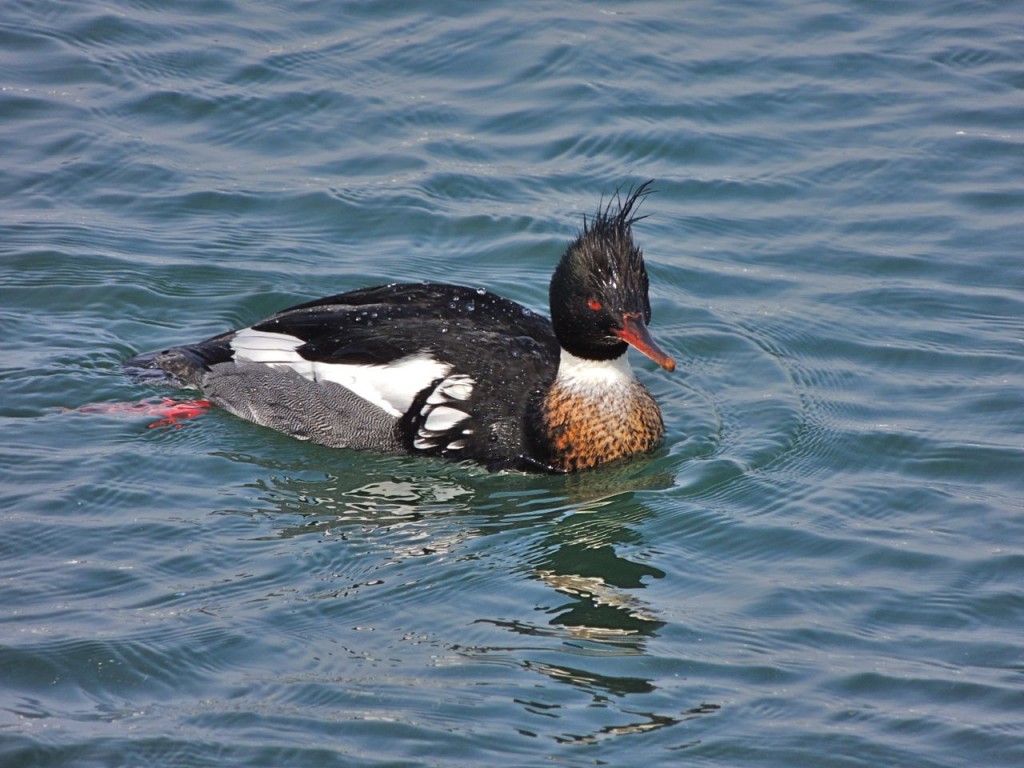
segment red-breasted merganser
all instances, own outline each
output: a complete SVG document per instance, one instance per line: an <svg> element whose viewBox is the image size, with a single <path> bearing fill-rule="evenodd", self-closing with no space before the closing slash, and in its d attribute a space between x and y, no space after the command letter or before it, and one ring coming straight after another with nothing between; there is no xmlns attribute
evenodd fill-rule
<svg viewBox="0 0 1024 768"><path fill-rule="evenodd" d="M252 325L201 341L135 357L124 364L138 377L201 390L207 399L240 417L300 438L329 446L474 460L490 468L564 472L580 470L649 451L665 432L661 412L648 390L634 378L626 354L629 344L670 372L676 365L646 331L651 315L645 261L631 234L635 210L649 190L649 182L599 208L565 252L550 282L551 322L522 305L481 289L445 284L395 284L363 289L299 304Z"/></svg>

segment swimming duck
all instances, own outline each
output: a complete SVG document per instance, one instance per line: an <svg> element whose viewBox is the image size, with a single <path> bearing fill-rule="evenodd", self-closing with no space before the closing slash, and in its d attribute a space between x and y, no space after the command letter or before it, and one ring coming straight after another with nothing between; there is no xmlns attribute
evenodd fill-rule
<svg viewBox="0 0 1024 768"><path fill-rule="evenodd" d="M244 419L322 445L477 461L491 469L561 472L583 470L650 451L665 432L660 410L651 394L634 376L626 355L630 345L670 372L676 365L647 332L651 316L646 265L632 233L636 208L651 189L648 182L601 205L564 252L549 285L551 321L524 306L480 288L436 283L398 283L361 289L298 304L241 329L132 358L124 364L138 378L201 390L209 401Z"/></svg>

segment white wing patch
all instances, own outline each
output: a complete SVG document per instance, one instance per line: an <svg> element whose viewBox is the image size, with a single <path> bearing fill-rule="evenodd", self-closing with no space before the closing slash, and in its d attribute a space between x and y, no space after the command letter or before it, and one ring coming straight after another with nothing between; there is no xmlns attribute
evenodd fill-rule
<svg viewBox="0 0 1024 768"><path fill-rule="evenodd" d="M474 381L471 377L461 374L457 374L444 379L436 388L427 401L428 405L458 400L463 401L467 400L472 396Z"/></svg>
<svg viewBox="0 0 1024 768"><path fill-rule="evenodd" d="M297 354L296 349L304 343L301 339L286 334L258 331L251 328L246 328L237 332L230 342L236 360L269 364L289 365L296 361L307 362Z"/></svg>
<svg viewBox="0 0 1024 768"><path fill-rule="evenodd" d="M470 418L470 414L458 406L471 398L475 381L469 376L462 374L456 374L446 378L438 384L426 400L419 414L424 418L413 441L414 448L421 450L430 450L440 448L444 450L459 450L466 447L467 442L461 438L445 443L446 435L458 425ZM462 430L462 436L472 435L472 429L467 428Z"/></svg>
<svg viewBox="0 0 1024 768"><path fill-rule="evenodd" d="M429 412L423 425L423 429L436 432L443 432L449 430L464 419L468 418L468 414L461 410L451 407L438 405L432 408Z"/></svg>
<svg viewBox="0 0 1024 768"><path fill-rule="evenodd" d="M263 331L248 328L238 331L230 343L236 360L261 363L277 368L287 368L312 381L330 381L346 388L365 400L397 418L401 417L410 407L417 394L433 382L446 376L452 366L434 359L425 353L411 355L384 365L338 364L306 360L296 351L305 343L300 339L287 334ZM465 399L472 391L471 383L465 397L451 396L456 399ZM468 377L453 376L446 381ZM443 386L443 381L431 396Z"/></svg>

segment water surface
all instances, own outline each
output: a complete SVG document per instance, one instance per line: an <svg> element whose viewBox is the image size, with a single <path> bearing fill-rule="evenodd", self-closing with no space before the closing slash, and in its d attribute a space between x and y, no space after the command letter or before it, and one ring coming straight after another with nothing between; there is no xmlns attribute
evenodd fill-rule
<svg viewBox="0 0 1024 768"><path fill-rule="evenodd" d="M450 3L435 11L413 3L54 2L9 3L0 26L0 430L0 762L11 765L316 766L1018 766L1024 763L1024 276L1020 251L1024 236L1024 24L1012 4L762 3ZM78 410L89 404L150 401L168 394L126 380L119 365L130 354L223 331L304 299L397 279L441 279L489 288L544 312L549 274L569 237L616 187L656 179L635 232L649 262L656 338L680 365L671 376L637 355L638 374L661 402L669 432L655 455L574 478L489 474L472 467L311 447L215 411L175 429L147 429L152 419Z"/></svg>

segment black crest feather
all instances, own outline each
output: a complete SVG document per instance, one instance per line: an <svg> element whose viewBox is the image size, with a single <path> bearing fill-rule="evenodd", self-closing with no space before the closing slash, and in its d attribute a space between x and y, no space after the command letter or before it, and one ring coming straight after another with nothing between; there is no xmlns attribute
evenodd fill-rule
<svg viewBox="0 0 1024 768"><path fill-rule="evenodd" d="M628 188L624 202L621 196L621 188L617 189L614 194L606 203L602 200L594 217L589 223L584 215L584 224L583 235L596 230L619 233L624 236L629 235L632 224L647 217L633 215L645 198L654 192L651 186L654 180L649 180L638 186ZM617 205L617 210L613 210L613 205Z"/></svg>
<svg viewBox="0 0 1024 768"><path fill-rule="evenodd" d="M595 215L589 221L585 216L583 229L567 252L567 257L575 261L574 268L584 279L586 290L592 293L604 288L621 292L641 294L645 297L649 286L642 253L633 240L632 225L645 217L636 213L643 200L652 192L650 180L636 187L630 187L623 197L618 189L607 202L601 202Z"/></svg>

